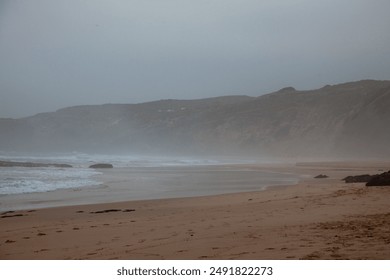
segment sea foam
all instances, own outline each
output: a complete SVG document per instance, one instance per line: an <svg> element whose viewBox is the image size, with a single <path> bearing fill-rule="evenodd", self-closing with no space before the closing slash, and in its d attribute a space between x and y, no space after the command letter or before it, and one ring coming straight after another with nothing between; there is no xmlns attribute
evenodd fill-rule
<svg viewBox="0 0 390 280"><path fill-rule="evenodd" d="M101 173L94 170L83 168L35 168L13 167L8 168L0 168L0 195L28 193L54 191L52 190L62 189L77 188L89 185L95 185L100 183L90 177Z"/></svg>

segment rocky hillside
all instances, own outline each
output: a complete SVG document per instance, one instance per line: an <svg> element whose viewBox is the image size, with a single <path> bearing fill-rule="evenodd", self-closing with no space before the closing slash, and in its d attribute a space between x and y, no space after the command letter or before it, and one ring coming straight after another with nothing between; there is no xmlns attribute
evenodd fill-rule
<svg viewBox="0 0 390 280"><path fill-rule="evenodd" d="M111 104L96 106L79 106L62 109L56 112L39 114L31 117L20 119L0 119L0 150L27 151L69 151L111 153L111 152L177 154L220 154L261 155L291 157L390 157L390 81L381 81L365 80L320 88L308 91L298 91L293 88L286 88L279 91L258 97L232 96L195 100L164 100L146 103L122 105Z"/></svg>

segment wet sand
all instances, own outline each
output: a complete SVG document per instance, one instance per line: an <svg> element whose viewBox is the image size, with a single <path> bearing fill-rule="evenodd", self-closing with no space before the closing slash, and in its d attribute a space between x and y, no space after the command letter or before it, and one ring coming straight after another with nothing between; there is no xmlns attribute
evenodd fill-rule
<svg viewBox="0 0 390 280"><path fill-rule="evenodd" d="M92 204L125 201L146 200L168 198L175 198L201 196L263 190L268 186L281 185L290 185L298 183L299 175L288 172L260 171L258 166L244 165L185 165L179 166L137 167L118 167L111 169L97 169L101 174L92 178L102 184L70 189L59 189L47 192L5 195L0 195L0 212L12 210L33 209L63 206Z"/></svg>
<svg viewBox="0 0 390 280"><path fill-rule="evenodd" d="M390 259L390 187L366 187L362 184L346 184L340 180L347 175L371 174L390 169L390 163L360 163L342 162L340 163L311 163L292 165L268 166L247 166L248 168L278 172L290 172L301 176L300 182L295 186L269 188L264 191L197 197L133 201L14 211L0 214L0 259ZM330 178L322 179L312 179L317 174L326 174Z"/></svg>

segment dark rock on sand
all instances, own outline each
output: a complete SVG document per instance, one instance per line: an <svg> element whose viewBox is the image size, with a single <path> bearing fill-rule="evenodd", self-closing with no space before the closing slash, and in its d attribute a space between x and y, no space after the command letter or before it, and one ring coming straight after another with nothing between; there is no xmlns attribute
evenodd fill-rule
<svg viewBox="0 0 390 280"><path fill-rule="evenodd" d="M328 178L329 176L322 174L320 174L316 176L313 178L319 179L324 178Z"/></svg>
<svg viewBox="0 0 390 280"><path fill-rule="evenodd" d="M349 176L348 176L343 179L341 179L347 183L366 183L371 180L372 177L376 175L363 174L365 175Z"/></svg>
<svg viewBox="0 0 390 280"><path fill-rule="evenodd" d="M99 164L95 164L88 167L90 168L113 168L113 165L112 164L100 163Z"/></svg>
<svg viewBox="0 0 390 280"><path fill-rule="evenodd" d="M5 215L1 216L1 218L5 218L18 217L25 216L22 214L17 214L13 215Z"/></svg>
<svg viewBox="0 0 390 280"><path fill-rule="evenodd" d="M123 210L119 209L108 209L107 210L103 210L92 212L89 213L93 214L97 214L106 213L115 212L119 212Z"/></svg>
<svg viewBox="0 0 390 280"><path fill-rule="evenodd" d="M390 171L375 175L373 175L371 179L367 182L366 186L390 186Z"/></svg>
<svg viewBox="0 0 390 280"><path fill-rule="evenodd" d="M112 212L132 212L137 210L133 209L123 209L125 210L119 209L105 209L107 210L103 210L92 212L89 213L94 214L108 213Z"/></svg>
<svg viewBox="0 0 390 280"><path fill-rule="evenodd" d="M22 162L4 161L0 161L0 167L50 167L67 168L71 168L72 166L73 165L66 164L62 164L48 163L50 164L42 163L26 162Z"/></svg>

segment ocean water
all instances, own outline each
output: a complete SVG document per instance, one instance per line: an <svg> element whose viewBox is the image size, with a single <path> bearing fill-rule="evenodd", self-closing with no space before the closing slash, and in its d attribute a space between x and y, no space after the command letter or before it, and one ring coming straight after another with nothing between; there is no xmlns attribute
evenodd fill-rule
<svg viewBox="0 0 390 280"><path fill-rule="evenodd" d="M56 168L52 167L46 168L29 168L17 167L15 168L0 168L0 195L42 192L52 191L58 189L76 188L91 185L99 184L100 183L91 177L100 173L98 172L84 168Z"/></svg>
<svg viewBox="0 0 390 280"><path fill-rule="evenodd" d="M38 167L40 168L22 167L0 167L0 195L47 192L59 189L65 189L80 188L88 186L97 185L104 183L95 178L102 172L88 168L89 165L101 162L114 164L114 168L126 167L143 168L185 166L192 166L215 165L230 163L251 163L254 161L248 160L223 158L215 159L196 158L182 157L157 157L135 156L105 155L93 155L76 153L68 154L44 156L25 156L5 154L0 154L0 160L7 161L32 162L43 163L63 163L72 165L74 168Z"/></svg>

